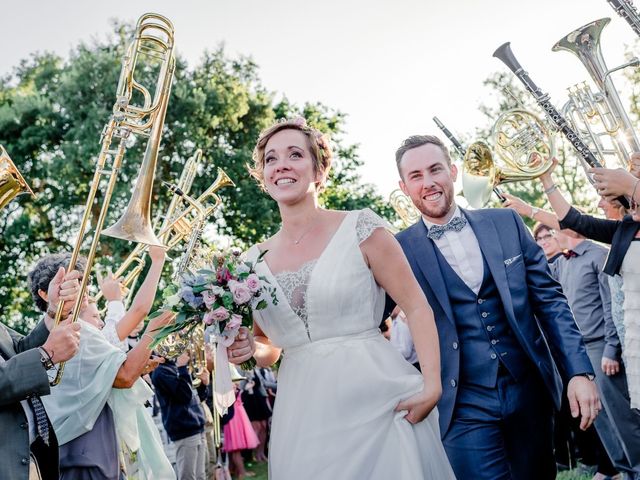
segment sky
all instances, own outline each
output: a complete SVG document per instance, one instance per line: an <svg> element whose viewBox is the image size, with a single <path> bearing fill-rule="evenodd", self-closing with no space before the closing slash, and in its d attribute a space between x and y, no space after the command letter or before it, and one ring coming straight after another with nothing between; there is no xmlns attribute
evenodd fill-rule
<svg viewBox="0 0 640 480"><path fill-rule="evenodd" d="M104 37L111 31L111 19L134 21L143 13L153 11L167 16L175 25L177 50L194 66L206 49L215 49L223 42L229 55L248 55L257 63L264 86L296 103L320 102L347 114L345 142L360 145L363 180L374 183L385 196L398 186L393 153L401 141L411 134L440 134L431 119L436 114L455 135L468 137L477 128L488 124L478 110L479 103L490 102L490 91L482 85L483 80L506 67L491 54L503 42L511 41L514 54L540 88L548 92L558 109L566 100L566 88L589 77L579 60L568 52L551 52L552 45L573 30L598 18L611 17L611 23L603 30L602 47L609 69L624 62L625 47L637 37L625 21L617 15L605 0L392 0L325 0L316 2L288 0L139 0L99 2L88 0L22 0L18 2L4 2L0 56L0 76L8 73L23 59L37 51L52 51L64 56L79 42ZM621 86L620 74L614 74L614 80Z"/></svg>

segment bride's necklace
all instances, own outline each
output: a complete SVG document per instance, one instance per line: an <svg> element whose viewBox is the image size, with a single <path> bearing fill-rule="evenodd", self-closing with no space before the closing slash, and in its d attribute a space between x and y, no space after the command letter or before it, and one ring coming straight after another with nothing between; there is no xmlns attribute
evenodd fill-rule
<svg viewBox="0 0 640 480"><path fill-rule="evenodd" d="M318 220L315 222L306 230L296 239L293 239L292 241L294 245L298 245L304 237L314 229L320 222L320 220Z"/></svg>

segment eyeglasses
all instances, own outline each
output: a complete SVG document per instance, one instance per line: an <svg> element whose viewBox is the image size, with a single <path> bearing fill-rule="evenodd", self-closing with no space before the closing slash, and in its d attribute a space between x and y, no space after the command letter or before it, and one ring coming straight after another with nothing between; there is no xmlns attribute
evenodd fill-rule
<svg viewBox="0 0 640 480"><path fill-rule="evenodd" d="M537 236L535 239L537 243L547 242L554 238L553 234L550 234L549 232L549 234Z"/></svg>

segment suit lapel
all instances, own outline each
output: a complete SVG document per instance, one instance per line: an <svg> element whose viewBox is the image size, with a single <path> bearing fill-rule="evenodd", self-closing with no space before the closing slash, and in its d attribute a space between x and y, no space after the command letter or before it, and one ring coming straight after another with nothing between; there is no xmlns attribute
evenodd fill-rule
<svg viewBox="0 0 640 480"><path fill-rule="evenodd" d="M427 236L427 229L421 219L408 230L408 242L409 250L412 254L415 261L432 290L450 322L454 323L452 310L445 282L436 257L435 248L433 243Z"/></svg>
<svg viewBox="0 0 640 480"><path fill-rule="evenodd" d="M513 322L515 320L515 316L513 312L513 306L506 273L504 261L504 254L497 228L491 218L480 210L471 211L461 209L463 212L474 232L483 255L495 282L507 314Z"/></svg>
<svg viewBox="0 0 640 480"><path fill-rule="evenodd" d="M12 357L15 353L13 346L13 341L7 330L4 325L0 325L0 353L7 359Z"/></svg>

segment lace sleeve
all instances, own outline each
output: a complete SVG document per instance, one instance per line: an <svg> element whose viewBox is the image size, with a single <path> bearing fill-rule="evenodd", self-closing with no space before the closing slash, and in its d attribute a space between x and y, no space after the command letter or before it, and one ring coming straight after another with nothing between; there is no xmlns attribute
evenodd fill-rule
<svg viewBox="0 0 640 480"><path fill-rule="evenodd" d="M356 231L359 243L361 243L367 239L377 228L382 228L389 229L391 228L390 224L375 213L371 209L367 208L360 211L356 224Z"/></svg>

